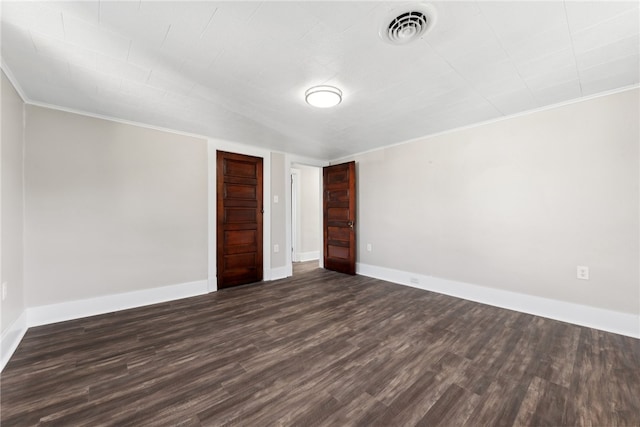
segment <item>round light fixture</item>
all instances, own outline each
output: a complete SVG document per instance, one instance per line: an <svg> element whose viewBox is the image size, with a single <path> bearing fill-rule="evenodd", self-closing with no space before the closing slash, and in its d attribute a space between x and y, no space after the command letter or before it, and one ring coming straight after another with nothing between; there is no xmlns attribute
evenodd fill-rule
<svg viewBox="0 0 640 427"><path fill-rule="evenodd" d="M342 92L337 88L330 86L315 86L305 91L305 99L307 103L315 107L322 108L329 108L338 105L342 100Z"/></svg>

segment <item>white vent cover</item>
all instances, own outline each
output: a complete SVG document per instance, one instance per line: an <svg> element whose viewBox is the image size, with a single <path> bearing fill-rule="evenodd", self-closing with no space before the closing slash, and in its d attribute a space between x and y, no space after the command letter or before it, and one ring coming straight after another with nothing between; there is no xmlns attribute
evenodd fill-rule
<svg viewBox="0 0 640 427"><path fill-rule="evenodd" d="M426 32L431 29L435 20L435 15L432 10L425 5L415 5L403 8L402 10L395 9L388 14L381 28L379 33L382 39L392 44L401 45L409 43L423 37Z"/></svg>

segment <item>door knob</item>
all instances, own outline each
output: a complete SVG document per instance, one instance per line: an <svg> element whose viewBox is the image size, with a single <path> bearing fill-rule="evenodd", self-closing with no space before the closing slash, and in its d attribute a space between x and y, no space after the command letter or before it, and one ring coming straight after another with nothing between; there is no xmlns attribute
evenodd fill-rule
<svg viewBox="0 0 640 427"><path fill-rule="evenodd" d="M353 229L353 225L354 225L353 221L349 221L348 224L351 229Z"/></svg>

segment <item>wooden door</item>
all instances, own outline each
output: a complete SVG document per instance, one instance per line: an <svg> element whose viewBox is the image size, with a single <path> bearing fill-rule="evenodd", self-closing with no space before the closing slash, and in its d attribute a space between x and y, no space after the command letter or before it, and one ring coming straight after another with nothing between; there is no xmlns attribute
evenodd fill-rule
<svg viewBox="0 0 640 427"><path fill-rule="evenodd" d="M217 151L217 281L218 289L261 281L263 277L263 165L262 158Z"/></svg>
<svg viewBox="0 0 640 427"><path fill-rule="evenodd" d="M327 269L353 275L355 274L356 248L355 222L356 218L356 186L355 161L323 168L323 189L324 267Z"/></svg>

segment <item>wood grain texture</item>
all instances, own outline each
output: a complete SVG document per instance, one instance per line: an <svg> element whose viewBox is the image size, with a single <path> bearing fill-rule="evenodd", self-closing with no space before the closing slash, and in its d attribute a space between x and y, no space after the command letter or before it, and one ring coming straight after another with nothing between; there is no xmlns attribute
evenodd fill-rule
<svg viewBox="0 0 640 427"><path fill-rule="evenodd" d="M323 167L323 253L324 267L327 269L352 275L356 275L356 230L355 226L356 214L356 162L351 162Z"/></svg>
<svg viewBox="0 0 640 427"><path fill-rule="evenodd" d="M294 277L257 286L247 285L192 298L30 329L1 376L1 426L59 425L160 426L238 425L495 426L527 425L582 426L639 426L640 422L640 340L449 297L360 276L350 276L316 268L318 262L296 263Z"/></svg>
<svg viewBox="0 0 640 427"><path fill-rule="evenodd" d="M216 235L217 245L216 258L217 283L218 289L258 282L263 279L263 158L217 151L216 178Z"/></svg>

